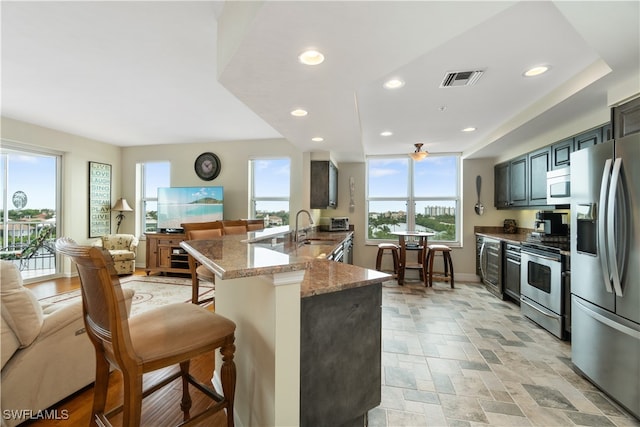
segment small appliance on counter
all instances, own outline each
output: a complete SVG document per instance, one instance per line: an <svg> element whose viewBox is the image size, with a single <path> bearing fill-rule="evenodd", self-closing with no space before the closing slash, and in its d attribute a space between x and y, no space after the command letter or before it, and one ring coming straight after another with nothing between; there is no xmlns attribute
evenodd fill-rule
<svg viewBox="0 0 640 427"><path fill-rule="evenodd" d="M349 231L349 217L332 217L330 218L320 218L319 225L320 230L325 231Z"/></svg>
<svg viewBox="0 0 640 427"><path fill-rule="evenodd" d="M515 219L505 219L503 225L503 232L506 234L515 234L517 231L517 224Z"/></svg>
<svg viewBox="0 0 640 427"><path fill-rule="evenodd" d="M536 218L533 235L555 235L564 236L568 235L568 228L567 224L564 224L562 219L563 213L558 213L546 211L540 211L536 213Z"/></svg>

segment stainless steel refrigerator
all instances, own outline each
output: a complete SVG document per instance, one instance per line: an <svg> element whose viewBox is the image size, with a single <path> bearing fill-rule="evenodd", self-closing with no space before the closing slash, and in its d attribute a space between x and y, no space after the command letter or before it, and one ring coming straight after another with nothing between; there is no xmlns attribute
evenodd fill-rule
<svg viewBox="0 0 640 427"><path fill-rule="evenodd" d="M572 361L575 367L606 393L640 419L640 152L640 133L574 152L571 157L571 225Z"/></svg>

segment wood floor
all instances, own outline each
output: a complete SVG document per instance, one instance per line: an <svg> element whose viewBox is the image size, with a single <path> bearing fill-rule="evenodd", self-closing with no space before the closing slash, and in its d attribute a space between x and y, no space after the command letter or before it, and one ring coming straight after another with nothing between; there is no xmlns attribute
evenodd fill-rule
<svg viewBox="0 0 640 427"><path fill-rule="evenodd" d="M142 413L142 426L154 427L171 426L179 424L182 420L182 412L179 405L182 391L181 381L179 379L143 400ZM90 385L49 409L54 409L53 413L58 415L59 420L38 420L25 422L20 426L53 427L85 427L89 425L93 398L93 385ZM75 277L57 279L26 285L35 293L37 297L41 298L80 288L79 278ZM214 365L214 358L212 354L194 359L191 364L191 372L197 379L206 384L210 384ZM123 401L122 382L122 377L119 371L114 371L110 377L107 405L108 409L117 406ZM206 408L212 402L192 386L191 395L193 401L192 415ZM205 420L197 426L226 426L226 417L221 412L211 420ZM145 386L152 384L159 375L179 368L175 367L149 373L144 378ZM111 418L112 426L122 426L122 418L121 414ZM138 270L135 275L144 275L144 270Z"/></svg>

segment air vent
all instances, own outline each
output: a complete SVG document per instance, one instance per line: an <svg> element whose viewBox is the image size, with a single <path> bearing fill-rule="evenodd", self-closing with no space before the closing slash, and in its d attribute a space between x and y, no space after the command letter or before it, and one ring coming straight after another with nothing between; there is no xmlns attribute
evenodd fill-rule
<svg viewBox="0 0 640 427"><path fill-rule="evenodd" d="M481 70L476 70L474 71L464 71L448 72L445 76L439 88L455 87L468 86L475 84L483 74L485 72Z"/></svg>

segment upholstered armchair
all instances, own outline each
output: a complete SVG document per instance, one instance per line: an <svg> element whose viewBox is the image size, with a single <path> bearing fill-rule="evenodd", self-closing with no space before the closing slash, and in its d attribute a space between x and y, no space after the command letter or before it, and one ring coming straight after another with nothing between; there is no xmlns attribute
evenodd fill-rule
<svg viewBox="0 0 640 427"><path fill-rule="evenodd" d="M118 274L118 275L133 274L135 270L135 261L137 248L139 241L134 235L128 234L110 234L102 236L95 246L99 246L108 250L114 261L114 266Z"/></svg>
<svg viewBox="0 0 640 427"><path fill-rule="evenodd" d="M9 261L0 261L1 333L1 380L2 388L0 408L3 414L15 414L11 417L2 416L2 426L11 427L23 422L30 411L34 414L47 408L93 382L95 378L95 350L86 332L82 314L82 301L78 298L75 302L44 305L39 302L31 291L23 286L21 275L16 265ZM130 308L133 291L127 288L125 295L127 308Z"/></svg>

